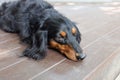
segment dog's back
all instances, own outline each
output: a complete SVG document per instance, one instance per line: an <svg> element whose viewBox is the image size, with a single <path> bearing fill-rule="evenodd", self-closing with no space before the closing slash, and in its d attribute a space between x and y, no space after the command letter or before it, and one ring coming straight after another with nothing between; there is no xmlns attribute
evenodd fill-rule
<svg viewBox="0 0 120 80"><path fill-rule="evenodd" d="M18 1L9 2L7 3L3 3L0 8L0 26L1 24L0 28L5 31L10 32L19 32L18 29L17 29L20 24L25 22L29 22L34 25L35 24L37 23L38 16L40 16L45 9L49 9L54 7L53 6L46 2L42 0L20 0Z"/></svg>

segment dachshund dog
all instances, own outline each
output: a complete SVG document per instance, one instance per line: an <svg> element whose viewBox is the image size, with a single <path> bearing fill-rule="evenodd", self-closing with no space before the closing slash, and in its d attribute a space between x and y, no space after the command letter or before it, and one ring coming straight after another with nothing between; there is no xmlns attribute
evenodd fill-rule
<svg viewBox="0 0 120 80"><path fill-rule="evenodd" d="M55 10L53 6L47 2L42 0L17 0L19 1L7 2L3 3L0 7L0 29L4 31L12 33L16 33L19 35L20 39L22 42L27 44L28 46L26 50L24 51L23 52L23 56L24 56L37 60L42 59L46 56L47 48L55 49L67 57L67 58L72 60L75 61L83 60L86 56L79 45L81 41L81 35L78 29L74 23L70 20L61 14L56 10Z"/></svg>

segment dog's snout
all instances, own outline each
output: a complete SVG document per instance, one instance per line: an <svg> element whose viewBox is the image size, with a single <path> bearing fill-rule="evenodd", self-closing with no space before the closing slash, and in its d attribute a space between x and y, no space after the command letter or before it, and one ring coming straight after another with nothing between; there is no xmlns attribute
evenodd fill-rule
<svg viewBox="0 0 120 80"><path fill-rule="evenodd" d="M77 60L84 60L82 59L86 58L86 54L82 53L78 54L80 53L76 53L76 56Z"/></svg>

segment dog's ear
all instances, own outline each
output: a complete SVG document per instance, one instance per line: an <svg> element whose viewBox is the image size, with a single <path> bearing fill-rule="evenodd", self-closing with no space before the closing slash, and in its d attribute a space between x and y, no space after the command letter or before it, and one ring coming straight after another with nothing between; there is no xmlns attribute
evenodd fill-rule
<svg viewBox="0 0 120 80"><path fill-rule="evenodd" d="M39 28L42 28L44 24L46 21L50 16L49 12L45 11L41 14L44 14L40 16L39 21Z"/></svg>
<svg viewBox="0 0 120 80"><path fill-rule="evenodd" d="M24 51L23 55L28 57L31 58L32 58L36 60L43 59L46 55L47 50L46 52L47 48L47 33L49 32L45 31L37 31L32 37L32 41L33 39L32 44L32 45Z"/></svg>
<svg viewBox="0 0 120 80"><path fill-rule="evenodd" d="M56 14L54 14L58 12L52 9L45 9L41 14L39 18L40 29L42 27L43 27L44 24L47 20L52 18L53 20L53 16L54 18Z"/></svg>

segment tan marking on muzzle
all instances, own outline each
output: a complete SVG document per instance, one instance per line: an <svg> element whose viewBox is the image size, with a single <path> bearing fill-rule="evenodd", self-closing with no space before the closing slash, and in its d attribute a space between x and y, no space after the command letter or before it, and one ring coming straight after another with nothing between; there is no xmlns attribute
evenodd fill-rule
<svg viewBox="0 0 120 80"><path fill-rule="evenodd" d="M72 34L76 34L76 28L74 26L72 29Z"/></svg>
<svg viewBox="0 0 120 80"><path fill-rule="evenodd" d="M72 47L68 45L62 45L53 40L51 40L50 43L50 47L53 48L57 49L58 50L63 54L70 59L74 61L78 61L76 57L76 53Z"/></svg>

